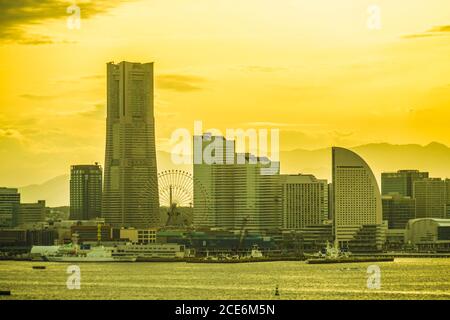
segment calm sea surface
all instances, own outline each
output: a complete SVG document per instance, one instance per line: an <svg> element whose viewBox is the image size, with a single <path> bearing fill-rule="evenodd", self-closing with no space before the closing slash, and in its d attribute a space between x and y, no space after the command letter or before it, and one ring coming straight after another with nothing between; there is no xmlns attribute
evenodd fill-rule
<svg viewBox="0 0 450 320"><path fill-rule="evenodd" d="M367 289L367 267L372 263L317 265L309 265L303 262L271 262L240 264L198 264L174 263L81 263L81 290L69 290L66 286L68 264L62 263L0 261L0 290L12 290L12 297L0 297L1 299L274 299L275 286L279 285L280 299L450 299L450 259L409 259L403 258L390 262L376 263L381 269L381 289ZM37 265L46 265L46 270L31 269Z"/></svg>

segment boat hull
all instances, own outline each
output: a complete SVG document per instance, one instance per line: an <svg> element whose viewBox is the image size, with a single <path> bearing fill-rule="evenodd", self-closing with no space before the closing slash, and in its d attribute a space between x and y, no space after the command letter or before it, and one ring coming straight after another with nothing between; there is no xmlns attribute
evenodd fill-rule
<svg viewBox="0 0 450 320"><path fill-rule="evenodd" d="M63 262L67 263L80 262L84 263L85 262L93 262L97 263L102 262L135 262L137 258L133 257L123 257L119 258L111 257L75 257L77 256L71 257L55 257L47 256L48 261L53 262Z"/></svg>

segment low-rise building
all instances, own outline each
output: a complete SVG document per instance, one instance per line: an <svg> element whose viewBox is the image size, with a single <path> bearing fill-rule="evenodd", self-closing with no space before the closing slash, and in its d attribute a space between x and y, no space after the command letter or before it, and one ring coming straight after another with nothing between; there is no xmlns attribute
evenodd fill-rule
<svg viewBox="0 0 450 320"><path fill-rule="evenodd" d="M385 246L386 250L402 250L404 249L405 241L405 234L406 232L404 228L402 229L390 229L386 230L386 242Z"/></svg>
<svg viewBox="0 0 450 320"><path fill-rule="evenodd" d="M156 242L156 236L157 230L155 229L145 229L125 228L121 228L120 231L120 240L131 241L129 242L135 243L139 243L143 244L154 243Z"/></svg>
<svg viewBox="0 0 450 320"><path fill-rule="evenodd" d="M93 241L112 241L112 230L111 226L107 225L99 225L95 226L85 225L75 225L71 227L71 235L78 234L78 239L80 242Z"/></svg>
<svg viewBox="0 0 450 320"><path fill-rule="evenodd" d="M420 251L445 252L450 252L450 219L424 218L420 218L411 220L408 222L405 235L405 243L413 246Z"/></svg>
<svg viewBox="0 0 450 320"><path fill-rule="evenodd" d="M22 203L19 205L15 221L15 225L18 226L32 225L33 224L45 221L46 205L45 200L40 200L36 203Z"/></svg>

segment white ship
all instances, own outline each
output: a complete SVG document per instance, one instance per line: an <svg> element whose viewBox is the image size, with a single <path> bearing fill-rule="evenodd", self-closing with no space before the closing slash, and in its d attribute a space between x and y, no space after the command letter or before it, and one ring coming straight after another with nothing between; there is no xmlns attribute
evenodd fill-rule
<svg viewBox="0 0 450 320"><path fill-rule="evenodd" d="M128 256L117 256L113 255L114 248L106 248L103 246L97 246L86 250L80 249L76 244L75 246L63 247L57 252L53 254L47 255L45 257L48 261L53 262L136 262L136 257Z"/></svg>

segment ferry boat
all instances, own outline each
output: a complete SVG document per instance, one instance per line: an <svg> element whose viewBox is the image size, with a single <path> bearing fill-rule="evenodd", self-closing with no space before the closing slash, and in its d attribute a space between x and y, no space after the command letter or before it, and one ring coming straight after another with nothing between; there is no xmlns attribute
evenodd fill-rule
<svg viewBox="0 0 450 320"><path fill-rule="evenodd" d="M207 256L203 258L194 258L186 260L186 262L193 263L237 263L256 262L273 261L273 259L266 257L264 257L262 252L257 245L253 245L251 252L249 254L240 256L241 255L211 255L207 251Z"/></svg>
<svg viewBox="0 0 450 320"><path fill-rule="evenodd" d="M68 246L60 248L56 253L47 255L45 257L48 261L53 262L120 262L136 262L136 257L130 256L117 256L113 254L114 250L113 248L107 248L103 246L98 246L92 247L88 249L81 249L76 245L72 246Z"/></svg>

